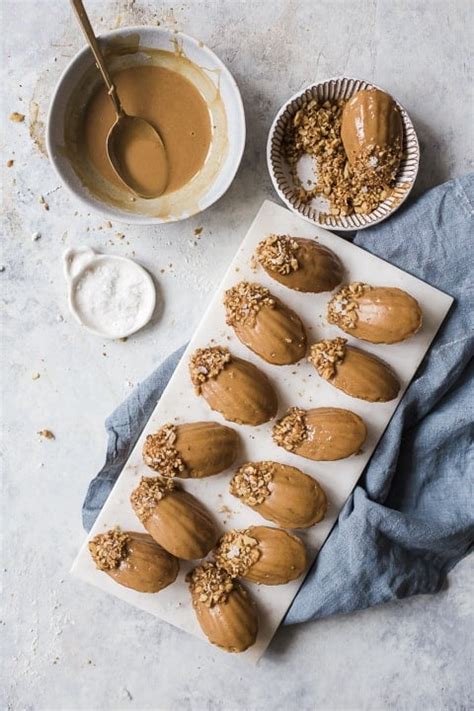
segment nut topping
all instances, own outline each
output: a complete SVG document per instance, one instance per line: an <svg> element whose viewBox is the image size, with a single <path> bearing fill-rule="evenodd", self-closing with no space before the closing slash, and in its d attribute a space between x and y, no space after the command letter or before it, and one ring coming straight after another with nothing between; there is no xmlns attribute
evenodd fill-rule
<svg viewBox="0 0 474 711"><path fill-rule="evenodd" d="M247 463L241 466L232 479L230 483L230 493L237 497L250 506L254 506L262 503L271 493L268 484L272 481L274 468L273 462L263 461L256 463Z"/></svg>
<svg viewBox="0 0 474 711"><path fill-rule="evenodd" d="M345 353L345 346L347 339L339 337L332 339L326 339L312 345L310 351L309 361L314 365L320 376L329 381L336 373L336 365L344 359Z"/></svg>
<svg viewBox="0 0 474 711"><path fill-rule="evenodd" d="M309 437L309 430L306 421L306 414L304 410L296 407L291 407L287 412L287 414L276 423L273 428L272 435L274 442L278 445L283 447L289 451L295 450L299 445Z"/></svg>
<svg viewBox="0 0 474 711"><path fill-rule="evenodd" d="M357 298L361 297L367 291L371 289L369 285L359 282L353 282L339 290L331 300L328 305L328 313L327 318L329 323L342 326L349 329L355 328L358 319L357 310Z"/></svg>
<svg viewBox="0 0 474 711"><path fill-rule="evenodd" d="M268 289L256 283L242 281L230 289L225 292L224 305L226 309L226 323L233 326L239 324L254 326L255 322L255 317L264 305L274 309L275 304L275 300L272 298Z"/></svg>
<svg viewBox="0 0 474 711"><path fill-rule="evenodd" d="M164 497L178 488L173 480L169 478L155 477L142 477L140 483L134 490L131 495L130 500L135 513L142 523L148 518L159 503Z"/></svg>
<svg viewBox="0 0 474 711"><path fill-rule="evenodd" d="M118 567L121 562L127 555L128 535L116 528L101 534L99 534L89 541L88 546L93 559L98 569L104 571L110 570Z"/></svg>
<svg viewBox="0 0 474 711"><path fill-rule="evenodd" d="M191 357L189 367L192 382L195 387L197 395L201 393L201 385L208 380L217 376L231 360L231 356L227 348L220 346L213 346L215 347L201 348L196 350Z"/></svg>
<svg viewBox="0 0 474 711"><path fill-rule="evenodd" d="M193 599L193 603L199 602L210 608L217 604L226 602L230 594L234 588L234 583L232 577L222 568L215 563L207 562L202 565L197 567L189 573L186 577Z"/></svg>
<svg viewBox="0 0 474 711"><path fill-rule="evenodd" d="M272 234L257 245L256 256L257 260L265 269L285 275L290 273L299 269L299 265L297 257L298 243L291 237L287 235L280 235Z"/></svg>
<svg viewBox="0 0 474 711"><path fill-rule="evenodd" d="M223 568L233 577L244 576L252 565L260 558L261 552L258 546L258 540L250 535L250 530L231 530L222 536L215 551L215 556L217 564Z"/></svg>
<svg viewBox="0 0 474 711"><path fill-rule="evenodd" d="M143 459L146 465L166 477L172 477L184 471L186 467L184 462L174 445L177 438L177 430L175 425L168 423L163 426L155 434L147 435L143 450Z"/></svg>

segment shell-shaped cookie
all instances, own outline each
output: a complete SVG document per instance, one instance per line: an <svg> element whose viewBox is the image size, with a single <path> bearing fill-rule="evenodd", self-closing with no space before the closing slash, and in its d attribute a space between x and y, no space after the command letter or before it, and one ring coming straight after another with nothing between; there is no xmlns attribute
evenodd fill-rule
<svg viewBox="0 0 474 711"><path fill-rule="evenodd" d="M227 324L232 326L239 339L250 349L269 363L280 365L295 363L305 355L307 343L305 329L298 315L284 304L267 289L259 284L243 281L226 291L224 302L226 310Z"/></svg>
<svg viewBox="0 0 474 711"><path fill-rule="evenodd" d="M302 292L318 293L332 290L341 282L343 275L343 266L338 257L328 248L311 239L272 234L257 245L255 259L262 266L268 275L280 283L291 289Z"/></svg>
<svg viewBox="0 0 474 711"><path fill-rule="evenodd" d="M147 436L143 449L143 457L145 464L161 475L169 477L176 476L182 478L202 478L217 474L231 466L237 457L239 446L239 438L237 432L229 427L213 422L194 422L178 425L169 423L164 425L155 433Z"/></svg>
<svg viewBox="0 0 474 711"><path fill-rule="evenodd" d="M197 498L181 489L173 479L157 477L142 477L140 483L132 493L131 498L132 507L135 513L154 540L170 553L178 558L189 560L203 558L215 544L217 537L217 531L213 520L209 512Z"/></svg>
<svg viewBox="0 0 474 711"><path fill-rule="evenodd" d="M198 394L202 395L212 409L222 414L225 419L240 424L259 425L275 417L278 405L277 396L270 382L264 373L248 361L232 356L226 348L217 346L201 349L197 349L191 358L190 365L190 372L192 381Z"/></svg>
<svg viewBox="0 0 474 711"><path fill-rule="evenodd" d="M327 508L327 498L322 488L316 480L293 467L269 461L249 462L239 468L230 483L230 492L244 503L259 513L262 517L275 523L283 528L301 529L310 527L324 518Z"/></svg>
<svg viewBox="0 0 474 711"><path fill-rule="evenodd" d="M219 567L214 563L205 563L188 574L187 579L190 587L192 602L198 621L203 632L211 643L228 652L243 652L254 644L258 633L258 619L256 606L249 593L223 569Z"/></svg>
<svg viewBox="0 0 474 711"><path fill-rule="evenodd" d="M179 573L179 561L158 544L150 535L132 531L121 531L117 529L110 529L109 531L96 535L88 544L91 555L98 569L102 570L122 586L146 593L156 593L173 583Z"/></svg>
<svg viewBox="0 0 474 711"><path fill-rule="evenodd" d="M337 326L347 333L355 337L372 343L389 344L400 342L415 334L420 328L422 324L422 311L417 301L408 293L398 288L373 286L358 282L354 282L338 291L328 304L328 322Z"/></svg>
<svg viewBox="0 0 474 711"><path fill-rule="evenodd" d="M240 577L255 583L269 585L276 585L285 584L300 577L306 569L307 563L307 557L305 545L300 538L281 529L264 526L253 526L244 530L230 530L222 536L214 553L217 563L222 567L233 577Z"/></svg>
<svg viewBox="0 0 474 711"><path fill-rule="evenodd" d="M397 397L400 388L400 384L392 368L377 357L358 348L347 345L347 339L339 337L331 340L324 340L312 345L309 360L320 375L332 385L352 397L371 402L387 402Z"/></svg>
<svg viewBox="0 0 474 711"><path fill-rule="evenodd" d="M364 421L357 415L351 411L339 408L324 407L305 410L293 407L273 426L273 440L278 445L289 451L311 460L320 461L329 461L342 459L358 452L366 439L367 433Z"/></svg>

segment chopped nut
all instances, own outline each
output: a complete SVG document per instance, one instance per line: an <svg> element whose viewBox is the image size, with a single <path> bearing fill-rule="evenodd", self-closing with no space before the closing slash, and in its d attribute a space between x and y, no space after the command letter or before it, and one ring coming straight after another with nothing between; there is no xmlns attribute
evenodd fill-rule
<svg viewBox="0 0 474 711"><path fill-rule="evenodd" d="M143 522L148 518L162 499L167 495L177 489L174 479L158 477L142 477L140 483L134 490L131 495L130 500L135 513L139 519Z"/></svg>
<svg viewBox="0 0 474 711"><path fill-rule="evenodd" d="M23 122L25 118L25 115L17 112L12 112L9 118L11 122Z"/></svg>
<svg viewBox="0 0 474 711"><path fill-rule="evenodd" d="M219 346L197 349L191 357L189 367L191 379L198 395L201 390L201 385L208 380L217 377L224 368L226 364L230 362L231 358L230 354L227 348Z"/></svg>
<svg viewBox="0 0 474 711"><path fill-rule="evenodd" d="M222 568L215 563L211 562L207 562L202 565L197 567L186 575L186 580L189 584L194 606L201 603L210 608L217 604L225 602L228 598L235 586L232 577Z"/></svg>
<svg viewBox="0 0 474 711"><path fill-rule="evenodd" d="M269 484L273 478L274 466L272 462L268 461L255 462L257 463L250 462L242 465L231 480L229 489L231 494L240 499L249 506L254 506L262 503L270 495L271 491Z"/></svg>
<svg viewBox="0 0 474 711"><path fill-rule="evenodd" d="M336 373L336 366L345 358L345 346L347 339L338 337L334 339L327 339L311 345L310 354L308 360L314 365L320 376L329 381Z"/></svg>
<svg viewBox="0 0 474 711"><path fill-rule="evenodd" d="M217 563L229 573L233 577L245 575L251 567L261 557L261 552L258 546L258 540L252 536L249 530L231 530L223 535L219 541L215 551L215 558Z"/></svg>
<svg viewBox="0 0 474 711"><path fill-rule="evenodd" d="M226 311L226 323L230 325L235 325L239 324L253 326L257 315L263 306L267 306L271 308L275 307L275 300L272 298L268 289L256 283L243 281L225 292L224 303Z"/></svg>
<svg viewBox="0 0 474 711"><path fill-rule="evenodd" d="M166 477L172 477L184 471L186 466L183 460L179 455L174 445L177 438L177 429L175 425L169 423L162 426L158 432L147 436L143 449L143 459L146 465Z"/></svg>
<svg viewBox="0 0 474 711"><path fill-rule="evenodd" d="M88 544L89 550L97 568L104 571L116 568L127 555L128 536L117 528L108 530L106 533L96 535Z"/></svg>
<svg viewBox="0 0 474 711"><path fill-rule="evenodd" d="M280 235L272 234L268 237L259 243L256 250L256 260L266 269L285 275L298 270L299 266L297 257L298 249L298 243L291 237L287 235Z"/></svg>
<svg viewBox="0 0 474 711"><path fill-rule="evenodd" d="M41 376L39 372L33 372L31 378L33 379L31 380L36 380L40 378Z"/></svg>
<svg viewBox="0 0 474 711"><path fill-rule="evenodd" d="M9 168L13 167L14 163L14 160L13 159L9 159L6 164L8 168Z"/></svg>
<svg viewBox="0 0 474 711"><path fill-rule="evenodd" d="M55 436L53 432L47 429L44 429L40 431L37 434L46 439L53 440L55 439Z"/></svg>
<svg viewBox="0 0 474 711"><path fill-rule="evenodd" d="M342 326L350 329L355 327L357 323L357 310L358 304L356 300L372 287L368 285L360 282L354 282L341 288L330 301L328 305L327 318L329 323Z"/></svg>
<svg viewBox="0 0 474 711"><path fill-rule="evenodd" d="M278 445L283 447L289 451L296 449L304 440L308 439L310 433L306 423L306 415L305 411L296 407L289 409L284 417L277 421L273 428L272 435L274 442Z"/></svg>

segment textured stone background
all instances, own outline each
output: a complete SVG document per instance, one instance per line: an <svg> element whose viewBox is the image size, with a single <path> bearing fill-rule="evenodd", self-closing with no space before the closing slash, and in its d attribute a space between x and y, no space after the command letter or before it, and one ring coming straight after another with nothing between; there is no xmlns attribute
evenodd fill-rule
<svg viewBox="0 0 474 711"><path fill-rule="evenodd" d="M205 214L181 224L152 228L108 226L97 216L85 213L59 184L44 152L44 123L51 89L83 39L65 0L2 0L3 40L2 166L4 186L2 285L5 443L2 449L6 461L2 527L5 533L3 553L4 605L0 628L5 659L2 669L0 708L49 710L180 709L195 711L353 709L472 709L472 560L466 560L453 571L443 593L279 632L258 668L247 667L238 658L219 655L202 643L69 577L68 570L83 537L79 509L89 478L102 464L104 449L103 419L137 382L190 335L263 198L275 198L265 168L265 141L274 113L287 97L311 81L345 73L376 81L397 96L411 114L422 143L422 166L416 192L472 169L472 111L469 107L472 4L469 0L361 0L357 2L338 0L212 0L179 2L143 0L87 1L96 28L103 30L126 24L161 24L202 38L227 64L240 84L247 113L248 141L242 168L227 195ZM163 302L152 325L125 343L103 342L81 330L68 313L61 257L65 248L84 244L139 259L157 277ZM36 433L45 427L55 432L55 441L41 440ZM12 110L27 115L22 125L6 120ZM194 238L195 227L204 227L199 241ZM43 196L50 210L38 201Z"/></svg>

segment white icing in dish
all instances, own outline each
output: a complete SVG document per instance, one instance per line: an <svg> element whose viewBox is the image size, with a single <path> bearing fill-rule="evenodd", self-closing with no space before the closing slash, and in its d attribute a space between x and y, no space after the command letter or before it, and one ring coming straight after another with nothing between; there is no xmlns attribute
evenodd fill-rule
<svg viewBox="0 0 474 711"><path fill-rule="evenodd" d="M94 333L110 339L122 338L136 332L148 323L154 311L156 296L154 284L149 274L139 265L131 259L100 254L89 248L82 248L77 250L69 249L64 256L66 278L69 283L69 306L76 319L88 329Z"/></svg>

